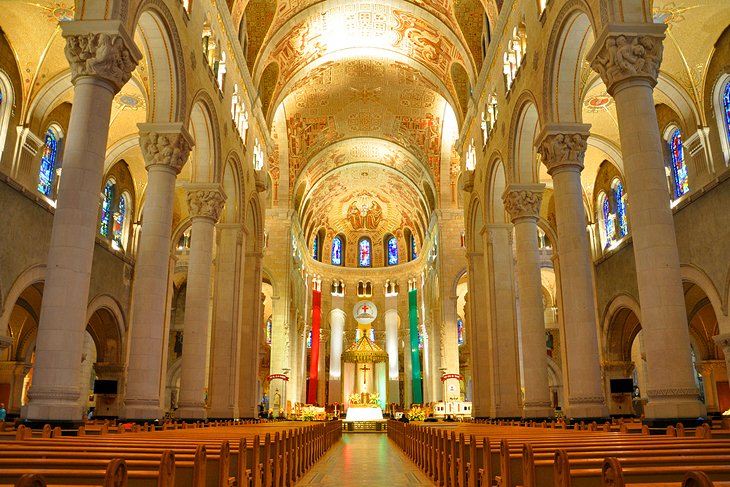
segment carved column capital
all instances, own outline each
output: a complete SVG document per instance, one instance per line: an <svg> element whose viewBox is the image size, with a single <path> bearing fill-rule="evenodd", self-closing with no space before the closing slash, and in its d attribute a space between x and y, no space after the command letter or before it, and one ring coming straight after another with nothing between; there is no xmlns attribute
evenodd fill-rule
<svg viewBox="0 0 730 487"><path fill-rule="evenodd" d="M189 213L192 218L199 217L208 218L217 222L226 200L226 195L218 185L191 185L187 187L187 201Z"/></svg>
<svg viewBox="0 0 730 487"><path fill-rule="evenodd" d="M543 184L510 184L503 195L503 200L506 211L510 214L513 223L519 220L528 218L536 221L538 217L545 185Z"/></svg>
<svg viewBox="0 0 730 487"><path fill-rule="evenodd" d="M717 346L721 348L726 356L730 355L730 333L726 333L724 334L720 334L713 337L713 339L717 345Z"/></svg>
<svg viewBox="0 0 730 487"><path fill-rule="evenodd" d="M154 165L171 167L178 175L186 162L193 144L192 138L181 122L175 123L151 123L137 124L140 131L140 144L146 167L148 171Z"/></svg>
<svg viewBox="0 0 730 487"><path fill-rule="evenodd" d="M549 175L562 170L574 170L580 173L584 166L584 160L590 128L590 124L547 124L538 137L537 149Z"/></svg>
<svg viewBox="0 0 730 487"><path fill-rule="evenodd" d="M649 83L653 88L656 84L663 53L663 40L665 36L666 24L645 23L635 24L608 24L597 38L595 43L588 55L592 68L599 73L607 88L608 93L613 96L616 89L622 82L629 80L643 80Z"/></svg>
<svg viewBox="0 0 730 487"><path fill-rule="evenodd" d="M61 23L62 34L66 41L64 52L70 65L73 84L81 77L93 77L102 79L112 84L117 93L128 80L142 56L132 39L126 32L121 22L117 20L97 21L74 21Z"/></svg>

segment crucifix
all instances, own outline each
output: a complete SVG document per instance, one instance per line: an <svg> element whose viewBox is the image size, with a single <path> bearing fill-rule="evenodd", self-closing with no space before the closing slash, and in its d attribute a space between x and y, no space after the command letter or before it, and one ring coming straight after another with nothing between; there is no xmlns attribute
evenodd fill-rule
<svg viewBox="0 0 730 487"><path fill-rule="evenodd" d="M363 365L363 367L359 369L363 371L363 384L366 384L366 375L367 371L372 370L366 366L368 365Z"/></svg>

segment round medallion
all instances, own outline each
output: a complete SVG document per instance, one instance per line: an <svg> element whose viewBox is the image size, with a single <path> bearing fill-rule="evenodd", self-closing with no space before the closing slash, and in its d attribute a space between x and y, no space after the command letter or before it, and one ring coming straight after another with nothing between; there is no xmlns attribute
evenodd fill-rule
<svg viewBox="0 0 730 487"><path fill-rule="evenodd" d="M366 325L372 323L376 319L377 315L377 308L373 302L365 300L367 301L360 301L354 306L353 313L355 319L359 324Z"/></svg>

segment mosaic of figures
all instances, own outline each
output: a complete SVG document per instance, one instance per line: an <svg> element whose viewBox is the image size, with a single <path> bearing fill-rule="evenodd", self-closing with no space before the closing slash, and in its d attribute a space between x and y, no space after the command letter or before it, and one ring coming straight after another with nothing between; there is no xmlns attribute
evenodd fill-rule
<svg viewBox="0 0 730 487"><path fill-rule="evenodd" d="M305 232L324 226L336 233L342 233L355 242L359 236L367 235L374 241L379 241L388 233L396 233L406 227L414 228L414 219L421 227L426 219L417 189L403 177L391 171L378 170L375 165L370 164L340 171L318 184L307 197L309 203L307 215L325 215L324 219L306 223ZM332 195L339 195L334 201Z"/></svg>
<svg viewBox="0 0 730 487"><path fill-rule="evenodd" d="M448 79L450 66L453 61L464 62L455 44L437 29L412 13L376 3L359 3L355 4L339 5L297 23L276 45L265 65L272 61L276 61L280 67L280 82L290 79L293 74L308 64L331 52L348 47L355 47L365 42L385 49L397 51L426 66L440 79Z"/></svg>
<svg viewBox="0 0 730 487"><path fill-rule="evenodd" d="M449 0L407 0L408 2L425 9L447 25L456 32L456 21ZM308 7L318 2L320 0L279 0L275 19L272 27L272 31L278 30L287 20ZM359 3L351 7L360 7Z"/></svg>
<svg viewBox="0 0 730 487"><path fill-rule="evenodd" d="M304 117L297 112L287 120L287 137L289 145L289 155L290 189L292 189L295 177L306 160L306 156L341 138L342 134L338 133L335 127L333 116L319 117Z"/></svg>

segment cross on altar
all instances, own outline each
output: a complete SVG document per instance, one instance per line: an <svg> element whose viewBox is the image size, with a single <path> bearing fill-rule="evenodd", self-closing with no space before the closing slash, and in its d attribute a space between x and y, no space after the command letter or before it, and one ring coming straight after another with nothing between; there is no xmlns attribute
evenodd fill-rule
<svg viewBox="0 0 730 487"><path fill-rule="evenodd" d="M371 370L367 365L363 365L363 367L359 369L363 371L363 383L366 384L366 375L367 371Z"/></svg>
<svg viewBox="0 0 730 487"><path fill-rule="evenodd" d="M365 313L367 313L369 308L367 307L369 306L365 305L362 308L362 312Z"/></svg>

